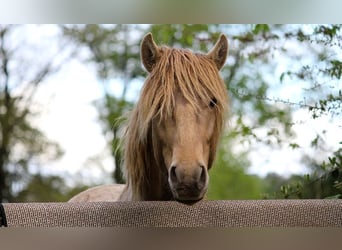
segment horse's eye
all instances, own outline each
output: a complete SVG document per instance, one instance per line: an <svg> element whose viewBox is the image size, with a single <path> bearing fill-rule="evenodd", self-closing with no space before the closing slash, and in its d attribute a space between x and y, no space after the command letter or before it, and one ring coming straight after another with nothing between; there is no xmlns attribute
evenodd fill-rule
<svg viewBox="0 0 342 250"><path fill-rule="evenodd" d="M217 105L217 99L216 98L212 98L209 104L210 107L213 108Z"/></svg>

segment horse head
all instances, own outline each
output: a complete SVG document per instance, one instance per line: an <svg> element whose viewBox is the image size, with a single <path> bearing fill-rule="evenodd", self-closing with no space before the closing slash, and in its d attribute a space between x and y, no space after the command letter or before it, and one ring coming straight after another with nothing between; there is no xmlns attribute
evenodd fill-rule
<svg viewBox="0 0 342 250"><path fill-rule="evenodd" d="M224 122L224 113L227 103L227 99L225 86L218 72L224 65L228 50L228 42L225 36L221 35L213 49L208 54L196 54L188 50L156 46L151 34L147 34L141 44L141 54L142 62L149 74L142 91L137 107L140 111L141 121L147 121L148 125L140 127L141 137L147 137L148 145L145 150L150 150L152 160L148 161L149 172L154 171L151 165L158 165L163 176L159 183L163 188L171 193L174 199L185 201L202 199L207 191L209 178L208 171L211 167L215 157L217 144ZM167 180L168 188L164 187ZM148 181L153 184L153 179Z"/></svg>

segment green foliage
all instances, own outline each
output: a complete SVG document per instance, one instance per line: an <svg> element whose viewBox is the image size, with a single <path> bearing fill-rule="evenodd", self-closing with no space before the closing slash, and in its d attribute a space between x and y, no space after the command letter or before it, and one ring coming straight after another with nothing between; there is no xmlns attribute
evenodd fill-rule
<svg viewBox="0 0 342 250"><path fill-rule="evenodd" d="M270 29L269 25L265 24L256 24L253 29L252 31L254 35L256 35L260 33L266 33L270 31Z"/></svg>
<svg viewBox="0 0 342 250"><path fill-rule="evenodd" d="M209 25L200 24L194 25L178 25L171 24L167 25L152 25L150 28L155 40L162 44L169 46L173 46L186 48L190 48L196 51L206 51L209 43L215 42L218 37L218 33L214 33L209 31L210 27Z"/></svg>
<svg viewBox="0 0 342 250"><path fill-rule="evenodd" d="M207 198L211 200L244 199L260 199L264 191L262 185L262 181L259 177L252 175L246 174L245 170L237 166L232 166L225 161L221 162L219 161L210 171L210 178L209 187L208 191Z"/></svg>
<svg viewBox="0 0 342 250"><path fill-rule="evenodd" d="M247 174L246 171L249 165L246 155L244 153L238 154L232 154L232 146L229 137L224 137L214 165L209 172L210 178L209 187L207 197L209 199L215 200L234 199L260 199L263 192L262 180L256 176Z"/></svg>
<svg viewBox="0 0 342 250"><path fill-rule="evenodd" d="M330 62L331 66L330 67L326 69L326 73L330 75L333 78L341 79L342 71L342 62L338 60L331 60Z"/></svg>
<svg viewBox="0 0 342 250"><path fill-rule="evenodd" d="M104 98L94 103L99 112L99 119L102 125L104 134L110 146L114 162L115 168L113 174L113 178L116 183L124 183L122 172L122 151L120 145L124 116L132 106L131 102L127 100L126 94L130 89L130 85L134 80L139 79L144 74L139 60L140 40L132 38L132 32L139 32L140 27L132 25L113 25L109 26L91 25L80 26L64 26L63 29L65 35L77 43L89 49L90 55L89 60L96 63L98 75L102 80L104 89ZM120 93L111 93L109 90L111 78L119 79L122 83L124 90Z"/></svg>
<svg viewBox="0 0 342 250"><path fill-rule="evenodd" d="M143 33L139 32L142 28L136 25L126 25L122 24L114 25L96 25L93 24L81 26L77 25L73 26L63 26L64 35L76 43L88 49L91 55L86 60L94 62L97 68L98 76L102 79L109 79L115 77L121 78L125 80L133 79L142 75L143 73L139 59L140 44L140 40ZM139 39L132 37L132 32L140 33Z"/></svg>
<svg viewBox="0 0 342 250"><path fill-rule="evenodd" d="M89 187L86 186L81 186L79 185L73 188L70 188L65 185L65 181L62 177L58 176L44 176L40 174L36 174L31 176L28 185L13 198L13 202L65 202L75 195Z"/></svg>
<svg viewBox="0 0 342 250"><path fill-rule="evenodd" d="M311 162L311 166L313 167L313 172L309 174L302 176L293 176L288 180L282 184L278 190L274 195L277 198L294 199L292 198L301 199L337 199L342 198L342 150L341 148L334 152L332 156L328 157L328 161L324 161L320 163L315 162Z"/></svg>
<svg viewBox="0 0 342 250"><path fill-rule="evenodd" d="M123 132L122 129L125 119L126 118L122 116L132 107L132 103L127 101L123 99L119 99L113 96L107 94L104 99L98 101L94 104L99 109L100 120L103 127L103 133L108 136L105 137L110 138L109 143L116 167L113 174L113 178L116 183L125 183L121 169L123 158L123 154L121 144L121 140Z"/></svg>
<svg viewBox="0 0 342 250"><path fill-rule="evenodd" d="M12 34L21 32L21 26L1 25L0 28L0 202L14 200L14 195L13 190L15 185L21 185L30 178L30 166L38 166L61 156L62 151L57 143L50 140L30 121L38 114L34 96L42 82L50 75L55 72L60 68L59 64L51 61L41 62L36 58L31 58L29 53L20 54L25 47L30 45L22 41L18 44ZM35 47L29 47L33 50Z"/></svg>

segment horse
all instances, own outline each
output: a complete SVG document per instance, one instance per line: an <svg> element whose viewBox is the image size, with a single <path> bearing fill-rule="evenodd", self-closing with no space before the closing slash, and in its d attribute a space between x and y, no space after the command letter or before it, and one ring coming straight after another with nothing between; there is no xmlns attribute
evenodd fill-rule
<svg viewBox="0 0 342 250"><path fill-rule="evenodd" d="M180 49L156 45L150 32L141 41L140 52L142 63L148 74L141 91L140 96L128 119L123 139L124 157L124 173L127 185L113 184L91 188L73 197L69 202L102 201L128 201L175 200L183 202L195 202L204 198L208 188L209 177L208 172L213 165L220 136L224 126L226 112L228 104L228 97L224 82L219 73L220 69L224 66L228 52L228 40L222 33L213 48L207 53L195 53L188 49Z"/></svg>

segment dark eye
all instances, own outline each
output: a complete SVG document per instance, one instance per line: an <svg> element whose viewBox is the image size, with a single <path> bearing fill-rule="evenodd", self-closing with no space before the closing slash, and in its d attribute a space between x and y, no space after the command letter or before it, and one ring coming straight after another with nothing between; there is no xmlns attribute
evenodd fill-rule
<svg viewBox="0 0 342 250"><path fill-rule="evenodd" d="M216 98L212 98L209 104L210 108L214 108L217 104L217 99Z"/></svg>

